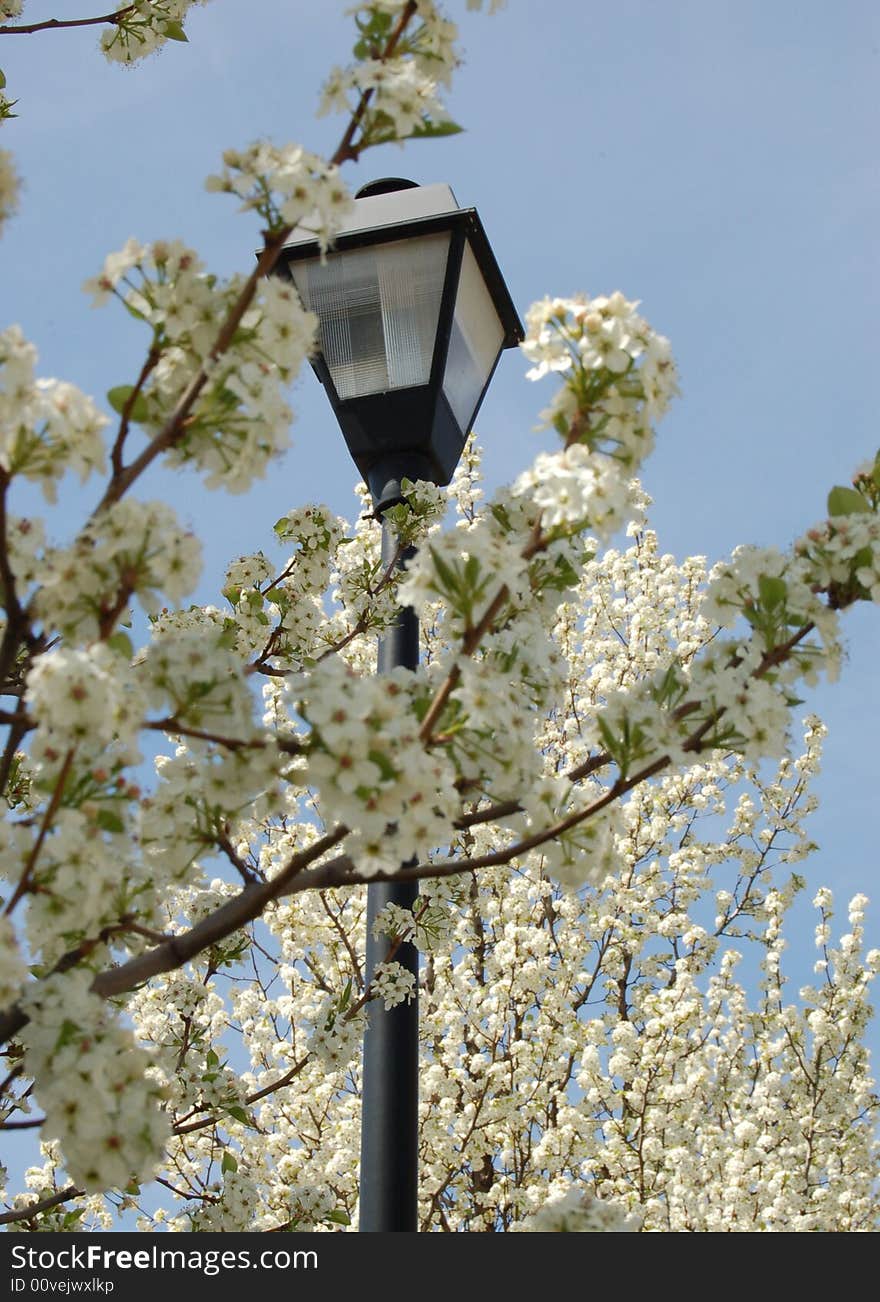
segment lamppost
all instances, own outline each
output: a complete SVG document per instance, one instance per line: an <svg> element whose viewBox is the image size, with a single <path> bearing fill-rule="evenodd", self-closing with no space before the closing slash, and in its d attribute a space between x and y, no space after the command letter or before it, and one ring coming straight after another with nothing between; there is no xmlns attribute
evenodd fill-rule
<svg viewBox="0 0 880 1302"><path fill-rule="evenodd" d="M296 231L282 252L278 270L292 279L305 306L319 317L319 345L312 365L324 386L356 466L369 487L377 517L404 500L403 479L449 483L501 353L523 339L523 329L475 209L461 209L447 184L423 186L398 178L388 178L363 187L356 196L354 217L337 236L332 250L323 257L315 240ZM370 1006L364 1044L361 1150L360 1231L415 1232L417 1227L418 1116L418 996L385 1012L375 1000ZM417 882L371 883L368 888L366 981L387 953L388 937L373 937L374 921L389 902L411 910L417 900ZM420 629L413 609L402 609L379 643L378 672L418 667ZM383 519L382 554L386 566L399 554L399 541L390 521ZM402 944L395 959L418 979L418 955L413 943Z"/></svg>

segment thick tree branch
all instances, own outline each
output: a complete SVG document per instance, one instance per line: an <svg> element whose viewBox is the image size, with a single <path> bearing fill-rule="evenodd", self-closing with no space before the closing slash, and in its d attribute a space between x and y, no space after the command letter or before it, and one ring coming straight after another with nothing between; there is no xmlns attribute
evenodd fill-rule
<svg viewBox="0 0 880 1302"><path fill-rule="evenodd" d="M73 1198L84 1196L84 1192L74 1185L70 1185L56 1194L33 1203L24 1208L0 1214L0 1224L10 1224L30 1219L44 1211L49 1210Z"/></svg>
<svg viewBox="0 0 880 1302"><path fill-rule="evenodd" d="M308 865L339 843L348 834L348 828L342 826L320 839L307 849L293 855L283 870L270 881L247 886L235 897L188 931L155 948L97 976L91 989L103 997L124 993L154 976L175 969L207 948L228 936L259 916L268 904L286 894L296 877Z"/></svg>

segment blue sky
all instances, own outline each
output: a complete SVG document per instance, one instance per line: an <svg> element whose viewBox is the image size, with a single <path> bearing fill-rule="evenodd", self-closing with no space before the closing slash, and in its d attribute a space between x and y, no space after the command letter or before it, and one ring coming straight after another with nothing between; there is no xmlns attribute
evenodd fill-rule
<svg viewBox="0 0 880 1302"><path fill-rule="evenodd" d="M720 558L739 542L785 545L824 513L825 495L877 449L878 111L880 8L871 0L736 0L545 0L512 0L497 17L466 13L464 0L449 0L447 10L461 25L466 58L447 101L465 135L373 151L348 173L352 188L387 173L451 183L461 203L478 207L519 311L544 294L623 291L674 342L684 394L660 428L658 446L643 475L663 549ZM173 45L132 71L105 64L91 29L0 40L0 60L21 117L3 127L0 142L15 151L25 182L21 213L0 243L0 323L19 322L41 350L41 372L70 379L97 397L138 374L144 338L122 312L91 310L79 287L126 238L180 237L195 246L213 271L249 270L259 240L255 219L237 214L233 201L202 189L223 148L265 135L331 153L345 123L338 118L314 119L321 81L330 64L345 61L353 40L343 0L214 0L190 15L190 45ZM878 692L879 610L861 609L845 618L850 654L840 682L812 693L805 706L822 714L830 730L813 833L822 850L807 867L810 885L831 884L841 906L856 889L876 898L869 930L880 944L880 892L875 891ZM215 596L224 563L241 552L270 547L270 523L292 506L315 499L352 518L354 472L320 388L307 372L293 395L298 417L289 457L247 498L205 493L191 475L156 477L143 491L170 500L208 542L204 600ZM547 440L532 429L552 389L524 383L525 360L505 355L478 421L491 486L517 473ZM88 0L28 0L27 18L87 16ZM802 947L812 945L812 917L804 910ZM71 525L58 516L56 537Z"/></svg>

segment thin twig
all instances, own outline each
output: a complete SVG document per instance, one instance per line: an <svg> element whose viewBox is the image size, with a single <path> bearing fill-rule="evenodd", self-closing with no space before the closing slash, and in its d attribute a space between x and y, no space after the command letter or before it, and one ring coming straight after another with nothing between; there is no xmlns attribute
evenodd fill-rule
<svg viewBox="0 0 880 1302"><path fill-rule="evenodd" d="M113 474L121 474L124 468L122 458L123 449L129 431L131 418L136 403L146 381L158 362L161 355L160 350L154 346L149 352L136 382L124 405L121 413L119 429L111 453L111 463Z"/></svg>
<svg viewBox="0 0 880 1302"><path fill-rule="evenodd" d="M56 30L103 24L118 24L121 19L134 12L136 8L136 4L129 4L108 14L91 18L67 20L51 19L38 22L28 25L6 25L0 26L0 34L31 34L46 30Z"/></svg>
<svg viewBox="0 0 880 1302"><path fill-rule="evenodd" d="M47 834L61 801L75 751L71 749L67 753L58 776L50 801L45 811L37 837L29 855L20 879L4 911L6 917L11 913L24 893L29 889L31 877Z"/></svg>

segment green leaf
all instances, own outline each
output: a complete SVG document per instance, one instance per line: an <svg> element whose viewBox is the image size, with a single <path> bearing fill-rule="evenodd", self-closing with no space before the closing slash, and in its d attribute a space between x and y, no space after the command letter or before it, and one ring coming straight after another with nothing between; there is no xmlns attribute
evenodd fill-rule
<svg viewBox="0 0 880 1302"><path fill-rule="evenodd" d="M829 494L827 506L829 516L842 516L865 513L870 510L869 504L860 492L852 488L841 486L835 486Z"/></svg>
<svg viewBox="0 0 880 1302"><path fill-rule="evenodd" d="M65 1019L62 1024L60 1031L55 1044L55 1048L56 1052L75 1040L79 1032L79 1026L69 1019Z"/></svg>
<svg viewBox="0 0 880 1302"><path fill-rule="evenodd" d="M468 588L474 590L478 589L481 566L479 558L475 555L469 555L465 563L464 570L464 578Z"/></svg>
<svg viewBox="0 0 880 1302"><path fill-rule="evenodd" d="M219 1057L213 1049L209 1049L206 1055L206 1066L213 1067L219 1065Z"/></svg>
<svg viewBox="0 0 880 1302"><path fill-rule="evenodd" d="M337 1208L330 1212L327 1218L331 1223L349 1226L351 1222L350 1218L343 1208Z"/></svg>
<svg viewBox="0 0 880 1302"><path fill-rule="evenodd" d="M252 1125L252 1121L250 1116L246 1110L241 1106L236 1104L225 1105L225 1110L230 1116L246 1125Z"/></svg>
<svg viewBox="0 0 880 1302"><path fill-rule="evenodd" d="M449 136L461 133L466 129L452 121L448 120L439 122L426 122L415 128L411 134L413 138L432 138Z"/></svg>
<svg viewBox="0 0 880 1302"><path fill-rule="evenodd" d="M167 20L163 28L163 33L166 38L177 41L188 42L188 39L180 22L171 20Z"/></svg>
<svg viewBox="0 0 880 1302"><path fill-rule="evenodd" d="M119 414L123 414L134 390L134 386L130 385L115 386L107 392L107 398L112 408ZM138 394L133 403L129 413L130 419L140 422L146 420L148 414L146 402L142 394Z"/></svg>
<svg viewBox="0 0 880 1302"><path fill-rule="evenodd" d="M449 594L460 595L460 586L458 577L453 570L442 558L434 547L429 547L431 556L442 584Z"/></svg>
<svg viewBox="0 0 880 1302"><path fill-rule="evenodd" d="M762 605L769 609L784 603L787 595L787 586L783 578L760 575L758 581L759 594Z"/></svg>
<svg viewBox="0 0 880 1302"><path fill-rule="evenodd" d="M107 645L113 650L125 658L130 660L133 655L133 644L127 634L119 630L107 639Z"/></svg>
<svg viewBox="0 0 880 1302"><path fill-rule="evenodd" d="M289 609L291 605L291 598L287 590L282 587L274 587L267 590L264 594L266 600L276 605L283 611Z"/></svg>
<svg viewBox="0 0 880 1302"><path fill-rule="evenodd" d="M115 834L122 834L125 830L125 825L121 817L114 810L103 808L98 811L96 818L97 825L103 830Z"/></svg>
<svg viewBox="0 0 880 1302"><path fill-rule="evenodd" d="M382 778L386 780L394 780L397 776L397 772L388 755L381 751L371 749L368 753L368 758L380 771Z"/></svg>
<svg viewBox="0 0 880 1302"><path fill-rule="evenodd" d="M611 729L605 720L600 715L596 720L603 746L615 760L621 770L621 776L625 778L625 766L623 761L621 741Z"/></svg>
<svg viewBox="0 0 880 1302"><path fill-rule="evenodd" d="M0 91L6 87L7 83L5 75L1 69L0 72Z"/></svg>
<svg viewBox="0 0 880 1302"><path fill-rule="evenodd" d="M238 1163L236 1158L229 1150L224 1151L221 1163L221 1170L223 1173L230 1172L236 1172L238 1169Z"/></svg>

